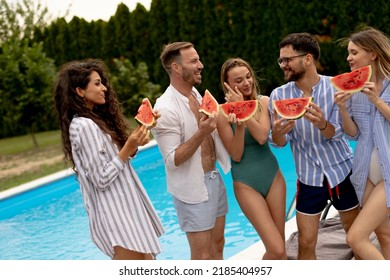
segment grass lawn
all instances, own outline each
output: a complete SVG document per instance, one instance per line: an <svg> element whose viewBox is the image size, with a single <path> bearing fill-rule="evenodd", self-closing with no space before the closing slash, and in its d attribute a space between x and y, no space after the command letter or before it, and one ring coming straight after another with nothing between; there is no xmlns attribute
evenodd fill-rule
<svg viewBox="0 0 390 280"><path fill-rule="evenodd" d="M54 131L50 131L37 133L36 136L39 148L34 147L33 141L31 135L27 135L9 138L0 139L0 191L2 191L56 172L69 168L71 165L65 165L63 161L63 154L61 146L61 133L59 129ZM138 126L134 119L130 119L131 127ZM152 139L152 134L149 135Z"/></svg>
<svg viewBox="0 0 390 280"><path fill-rule="evenodd" d="M53 173L68 168L62 161L62 153L60 135L60 130L52 131L37 133L36 138L39 146L38 148L34 147L31 135L0 139L0 191L8 189Z"/></svg>
<svg viewBox="0 0 390 280"><path fill-rule="evenodd" d="M0 139L0 156L13 155L18 155L24 152L31 151L35 149L31 134L22 136L7 138ZM41 132L36 134L37 141L40 149L44 149L46 147L56 145L60 145L60 130L55 131Z"/></svg>

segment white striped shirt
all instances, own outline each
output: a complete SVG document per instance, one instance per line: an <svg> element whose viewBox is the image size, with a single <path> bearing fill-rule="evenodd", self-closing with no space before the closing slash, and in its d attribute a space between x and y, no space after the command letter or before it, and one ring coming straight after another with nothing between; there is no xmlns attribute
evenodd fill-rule
<svg viewBox="0 0 390 280"><path fill-rule="evenodd" d="M109 135L103 132L91 119L80 117L74 117L70 126L70 139L72 147L72 153L78 174L78 178L89 220L91 237L98 248L104 253L112 258L114 253L113 247L117 245L127 249L143 253L157 254L161 252L160 243L158 237L162 235L164 230L159 218L143 186L129 161L123 162L118 156L118 149Z"/></svg>
<svg viewBox="0 0 390 280"><path fill-rule="evenodd" d="M370 164L371 155L374 148L376 149L381 169L385 184L386 197L387 207L390 208L390 123L372 103L368 99L363 93L356 93L349 99L348 106L348 110L358 127L359 131L354 140L358 139L355 151L355 158L353 166L353 172L351 180L356 190L358 198L361 204L367 180ZM383 89L380 98L390 107L390 80L385 80L383 84Z"/></svg>
<svg viewBox="0 0 390 280"><path fill-rule="evenodd" d="M312 89L313 102L321 108L324 118L335 127L335 134L332 138L327 140L321 133L319 129L303 117L295 121L295 127L286 135L286 139L290 144L294 158L297 175L299 180L306 185L315 186L322 186L325 175L331 188L336 186L344 180L352 169L352 165L353 151L347 140L341 127L341 118L338 107L334 102L334 96L335 90L330 81L330 77L320 75L320 80ZM292 98L299 98L303 97L303 92L296 86L295 82L288 82L288 83L273 90L270 96L269 111L273 121L273 100L287 99Z"/></svg>

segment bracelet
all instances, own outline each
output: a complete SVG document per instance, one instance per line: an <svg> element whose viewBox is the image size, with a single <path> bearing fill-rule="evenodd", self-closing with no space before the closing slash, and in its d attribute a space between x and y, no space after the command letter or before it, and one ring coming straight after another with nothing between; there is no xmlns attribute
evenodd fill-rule
<svg viewBox="0 0 390 280"><path fill-rule="evenodd" d="M328 125L328 121L326 121L326 123L324 127L323 128L319 128L320 131L322 131L326 129Z"/></svg>

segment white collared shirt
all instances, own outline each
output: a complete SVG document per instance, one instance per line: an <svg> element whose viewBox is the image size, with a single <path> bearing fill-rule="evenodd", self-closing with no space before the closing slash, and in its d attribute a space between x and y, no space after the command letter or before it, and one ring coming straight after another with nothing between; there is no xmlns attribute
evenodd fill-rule
<svg viewBox="0 0 390 280"><path fill-rule="evenodd" d="M164 161L167 181L168 192L178 199L187 203L193 204L203 202L208 200L208 195L206 187L204 183L204 172L202 167L201 152L201 147L198 148L191 158L179 166L176 166L174 161L176 149L191 138L195 134L198 129L198 123L196 118L190 108L189 103L189 99L176 90L171 84L162 96L158 98L154 107L158 111L161 116L158 120L156 125L152 130L153 135L158 145ZM212 134L215 146L217 157L222 169L226 174L230 169L230 158L221 141L216 129ZM194 86L192 92L193 96L201 103L202 97Z"/></svg>

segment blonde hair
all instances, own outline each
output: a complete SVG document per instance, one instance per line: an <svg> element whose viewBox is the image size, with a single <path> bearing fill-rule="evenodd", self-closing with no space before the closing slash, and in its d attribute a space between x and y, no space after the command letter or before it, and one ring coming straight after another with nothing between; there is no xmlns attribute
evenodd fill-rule
<svg viewBox="0 0 390 280"><path fill-rule="evenodd" d="M349 42L352 42L361 48L368 52L373 52L377 55L377 59L374 61L377 70L376 74L380 76L385 78L390 79L390 41L387 35L380 31L372 27L363 27L358 31L354 33L347 38L340 39L340 44L343 46L347 46Z"/></svg>
<svg viewBox="0 0 390 280"><path fill-rule="evenodd" d="M224 85L224 82L227 82L227 75L230 70L236 67L246 67L249 71L253 79L252 89L250 99L254 100L258 99L258 95L260 95L260 92L258 82L256 78L254 70L252 68L248 62L241 58L230 58L222 65L220 75L220 80L222 88L225 94L227 91Z"/></svg>
<svg viewBox="0 0 390 280"><path fill-rule="evenodd" d="M260 91L258 81L255 75L254 71L248 62L241 58L230 58L222 65L220 75L220 82L225 94L227 93L227 90L224 84L225 81L227 84L227 78L228 72L232 69L236 67L246 67L249 71L253 79L252 89L251 90L251 94L249 98L251 100L257 100L259 105L258 110L255 114L255 118L258 119L258 112L262 110L262 107L260 101L260 96L261 98Z"/></svg>

